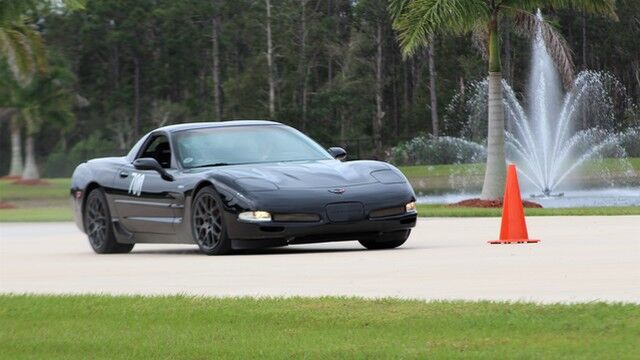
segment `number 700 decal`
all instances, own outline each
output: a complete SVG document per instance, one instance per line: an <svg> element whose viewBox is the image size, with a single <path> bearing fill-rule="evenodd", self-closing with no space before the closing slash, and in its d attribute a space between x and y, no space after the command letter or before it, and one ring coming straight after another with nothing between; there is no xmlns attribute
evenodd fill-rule
<svg viewBox="0 0 640 360"><path fill-rule="evenodd" d="M145 176L144 174L136 173L132 173L132 180L129 186L128 193L133 195L136 196L140 196L142 192L142 188Z"/></svg>

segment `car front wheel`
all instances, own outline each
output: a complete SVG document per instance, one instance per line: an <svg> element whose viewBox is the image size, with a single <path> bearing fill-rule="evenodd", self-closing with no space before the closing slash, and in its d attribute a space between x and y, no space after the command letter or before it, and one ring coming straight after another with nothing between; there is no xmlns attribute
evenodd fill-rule
<svg viewBox="0 0 640 360"><path fill-rule="evenodd" d="M191 214L191 224L193 236L201 251L208 255L219 255L226 254L231 252L231 242L227 235L223 220L222 205L220 197L212 187L205 187L198 192L193 200Z"/></svg>
<svg viewBox="0 0 640 360"><path fill-rule="evenodd" d="M116 241L108 205L104 192L101 188L96 188L90 192L86 200L83 219L85 231L88 237L89 242L92 248L95 252L100 254L119 253L127 253L131 251L135 244L123 244Z"/></svg>

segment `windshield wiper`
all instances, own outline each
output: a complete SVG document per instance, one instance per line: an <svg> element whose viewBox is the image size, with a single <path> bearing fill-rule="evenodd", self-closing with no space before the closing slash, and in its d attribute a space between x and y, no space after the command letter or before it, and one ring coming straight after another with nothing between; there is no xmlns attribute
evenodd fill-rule
<svg viewBox="0 0 640 360"><path fill-rule="evenodd" d="M189 168L194 168L211 167L224 166L228 165L232 165L233 164L222 162L217 162L219 163L215 163L199 165L191 167Z"/></svg>

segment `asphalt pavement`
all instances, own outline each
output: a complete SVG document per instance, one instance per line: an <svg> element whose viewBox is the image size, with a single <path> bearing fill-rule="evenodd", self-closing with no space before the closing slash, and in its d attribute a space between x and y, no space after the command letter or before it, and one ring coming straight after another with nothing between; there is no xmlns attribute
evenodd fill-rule
<svg viewBox="0 0 640 360"><path fill-rule="evenodd" d="M529 217L529 236L543 240L539 244L490 245L485 242L498 237L500 218L421 218L405 246L392 250L367 251L356 242L349 242L302 245L214 257L200 255L195 245L137 245L131 254L99 255L93 253L84 235L71 223L22 223L0 224L0 293L76 294L81 293L124 294L182 294L216 296L303 296L336 295L370 297L395 297L431 300L445 299L531 301L548 303L559 302L618 301L640 303L640 216L587 216L581 217Z"/></svg>

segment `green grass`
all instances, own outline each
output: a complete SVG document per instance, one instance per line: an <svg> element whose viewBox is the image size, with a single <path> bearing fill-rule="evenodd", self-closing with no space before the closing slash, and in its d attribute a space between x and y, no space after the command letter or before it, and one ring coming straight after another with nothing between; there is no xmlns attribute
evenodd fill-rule
<svg viewBox="0 0 640 360"><path fill-rule="evenodd" d="M0 210L0 223L5 222L42 222L65 221L73 221L73 216L72 211L70 206L66 207L27 208L5 209ZM583 208L567 208L525 209L526 216L585 216L589 215L593 216L600 215L640 215L640 207L605 207ZM497 217L501 216L501 208L478 208L452 207L444 205L432 205L418 204L418 213L420 217Z"/></svg>
<svg viewBox="0 0 640 360"><path fill-rule="evenodd" d="M50 184L45 186L39 186L17 185L8 180L0 180L0 202L7 202L18 207L15 209L0 209L0 222L11 222L68 221L72 220L72 211L68 203L70 183L70 179L65 178L45 179ZM408 178L424 180L431 186L446 188L450 186L448 176L453 173L467 176L481 182L484 169L484 164L460 164L456 165L408 166L400 168ZM529 209L525 210L528 216L596 215L640 215L640 207L596 207L592 208ZM428 217L477 217L500 216L501 209L465 208L459 208L442 205L419 205L419 216ZM623 169L617 159L606 159L598 162L593 162L585 165L585 171L599 171L605 166L609 169ZM640 173L640 158L630 158L629 163L634 170Z"/></svg>
<svg viewBox="0 0 640 360"><path fill-rule="evenodd" d="M524 213L528 216L594 216L603 215L640 215L640 206L629 206L627 207L600 207L578 208L526 208ZM481 208L453 207L445 205L436 205L418 204L418 213L420 217L496 217L501 216L502 208Z"/></svg>
<svg viewBox="0 0 640 360"><path fill-rule="evenodd" d="M56 178L52 179L43 179L49 183L46 185L23 185L13 184L13 180L0 180L0 202L6 202L17 207L13 209L0 209L0 222L30 222L71 221L73 217L71 206L69 202L70 195L69 192L71 179L67 178Z"/></svg>
<svg viewBox="0 0 640 360"><path fill-rule="evenodd" d="M452 165L427 165L405 166L398 166L399 170L408 178L443 176L448 176L454 173L469 175L484 175L485 164L456 164Z"/></svg>
<svg viewBox="0 0 640 360"><path fill-rule="evenodd" d="M580 170L582 173L599 172L605 169L609 171L616 172L623 172L629 170L633 170L636 172L640 172L640 158L627 158L624 162L614 158L607 158L605 159L597 160L586 162L582 165Z"/></svg>
<svg viewBox="0 0 640 360"><path fill-rule="evenodd" d="M70 185L71 181L70 178L55 178L53 179L44 179L50 184L46 185L21 185L13 184L11 180L0 180L0 201L11 202L26 200L53 200L66 199L69 197Z"/></svg>
<svg viewBox="0 0 640 360"><path fill-rule="evenodd" d="M53 200L65 199L69 197L70 178L56 178L54 179L44 179L50 183L48 186L33 186L12 184L12 180L0 180L0 201L11 202L26 200ZM426 177L435 177L448 176L453 173L469 176L480 176L484 174L484 164L458 164L454 165L436 165L402 166L398 168L409 178ZM584 165L584 172L597 172L601 170L605 167L613 171L620 170L624 170L621 162L615 159L605 159L601 161L590 162ZM640 171L640 158L629 158L628 162L634 170Z"/></svg>
<svg viewBox="0 0 640 360"><path fill-rule="evenodd" d="M67 221L73 221L73 215L71 205L65 207L42 207L26 208L4 209L0 209L0 223L5 222L44 222Z"/></svg>
<svg viewBox="0 0 640 360"><path fill-rule="evenodd" d="M460 174L460 176L480 176L484 175L485 164L482 163L478 164L462 164L440 165L429 165L401 166L397 167L405 174L406 178L430 177L447 176L453 174ZM627 170L633 170L640 173L640 158L629 158L624 162L618 159L608 158L607 159L597 160L587 162L582 165L580 169L582 173L592 173L596 174L606 169L612 172L623 172Z"/></svg>
<svg viewBox="0 0 640 360"><path fill-rule="evenodd" d="M0 302L0 359L207 359L228 358L247 359L320 358L327 359L360 358L376 359L383 358L543 358L630 359L638 356L638 338L640 334L640 305L592 303L571 305L539 305L523 303L462 302L428 302L385 299L367 300L352 298L271 298L125 297L97 296L12 296L2 295Z"/></svg>

